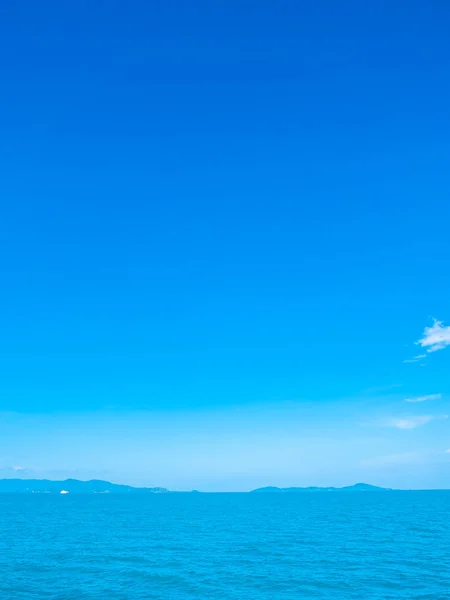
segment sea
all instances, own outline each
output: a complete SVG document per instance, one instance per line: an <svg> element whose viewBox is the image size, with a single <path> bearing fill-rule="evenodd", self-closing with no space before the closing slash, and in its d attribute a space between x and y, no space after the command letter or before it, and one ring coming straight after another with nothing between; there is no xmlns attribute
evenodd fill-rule
<svg viewBox="0 0 450 600"><path fill-rule="evenodd" d="M307 599L350 600L410 599L431 600L450 599L450 492L438 491L396 492L224 494L178 493L146 495L0 495L0 600L129 600L203 600L290 600Z"/></svg>

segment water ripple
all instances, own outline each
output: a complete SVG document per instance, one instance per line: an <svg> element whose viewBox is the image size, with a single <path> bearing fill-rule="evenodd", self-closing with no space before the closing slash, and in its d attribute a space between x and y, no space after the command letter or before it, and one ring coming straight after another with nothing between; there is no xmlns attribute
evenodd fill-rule
<svg viewBox="0 0 450 600"><path fill-rule="evenodd" d="M180 494L139 497L101 496L0 496L0 598L7 600L126 600L197 600L201 599L290 600L306 599L361 600L450 600L450 492L409 492L383 494L369 493L313 495Z"/></svg>

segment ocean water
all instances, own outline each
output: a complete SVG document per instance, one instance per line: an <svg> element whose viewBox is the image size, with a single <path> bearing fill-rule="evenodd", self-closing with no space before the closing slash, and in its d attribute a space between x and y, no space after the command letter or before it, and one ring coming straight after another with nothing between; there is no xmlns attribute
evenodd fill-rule
<svg viewBox="0 0 450 600"><path fill-rule="evenodd" d="M408 492L370 493L284 494L179 494L140 496L94 495L90 496L0 495L0 600L59 599L63 600L162 599L166 600L237 599L248 600L349 599L450 599L450 492Z"/></svg>

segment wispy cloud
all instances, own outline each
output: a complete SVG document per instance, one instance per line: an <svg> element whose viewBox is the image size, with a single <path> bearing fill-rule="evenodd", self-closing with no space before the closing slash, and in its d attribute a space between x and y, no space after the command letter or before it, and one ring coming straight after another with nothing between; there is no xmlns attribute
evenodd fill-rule
<svg viewBox="0 0 450 600"><path fill-rule="evenodd" d="M403 363L414 363L418 362L423 359L426 358L426 354L419 354L421 355L417 355L414 357L413 358L404 360Z"/></svg>
<svg viewBox="0 0 450 600"><path fill-rule="evenodd" d="M450 326L444 326L443 321L434 320L433 325L424 329L424 333L422 338L415 343L425 349L427 353L432 353L444 349L448 346L450 346Z"/></svg>
<svg viewBox="0 0 450 600"><path fill-rule="evenodd" d="M9 466L0 466L0 478L5 477L9 478L14 477L14 478L19 477L23 477L24 475L28 475L34 471L25 466L15 465Z"/></svg>
<svg viewBox="0 0 450 600"><path fill-rule="evenodd" d="M443 454L450 454L450 449L448 449L444 451Z"/></svg>
<svg viewBox="0 0 450 600"><path fill-rule="evenodd" d="M405 430L410 430L424 425L432 421L436 420L447 419L449 415L419 415L421 416L400 417L387 419L380 424L385 427L390 427Z"/></svg>
<svg viewBox="0 0 450 600"><path fill-rule="evenodd" d="M405 402L412 403L419 403L431 400L438 400L442 398L442 394L428 394L430 395L426 395L420 396L407 398L406 397Z"/></svg>

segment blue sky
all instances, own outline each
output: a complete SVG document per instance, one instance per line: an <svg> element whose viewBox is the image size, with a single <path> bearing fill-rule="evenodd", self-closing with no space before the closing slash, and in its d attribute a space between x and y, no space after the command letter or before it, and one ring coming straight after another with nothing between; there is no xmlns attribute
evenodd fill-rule
<svg viewBox="0 0 450 600"><path fill-rule="evenodd" d="M0 109L1 286L0 341L0 476L104 478L143 485L162 485L174 489L243 490L262 485L343 485L360 481L399 487L450 487L450 304L450 164L449 5L445 2L331 2L124 3L27 1L0 7L1 82Z"/></svg>

